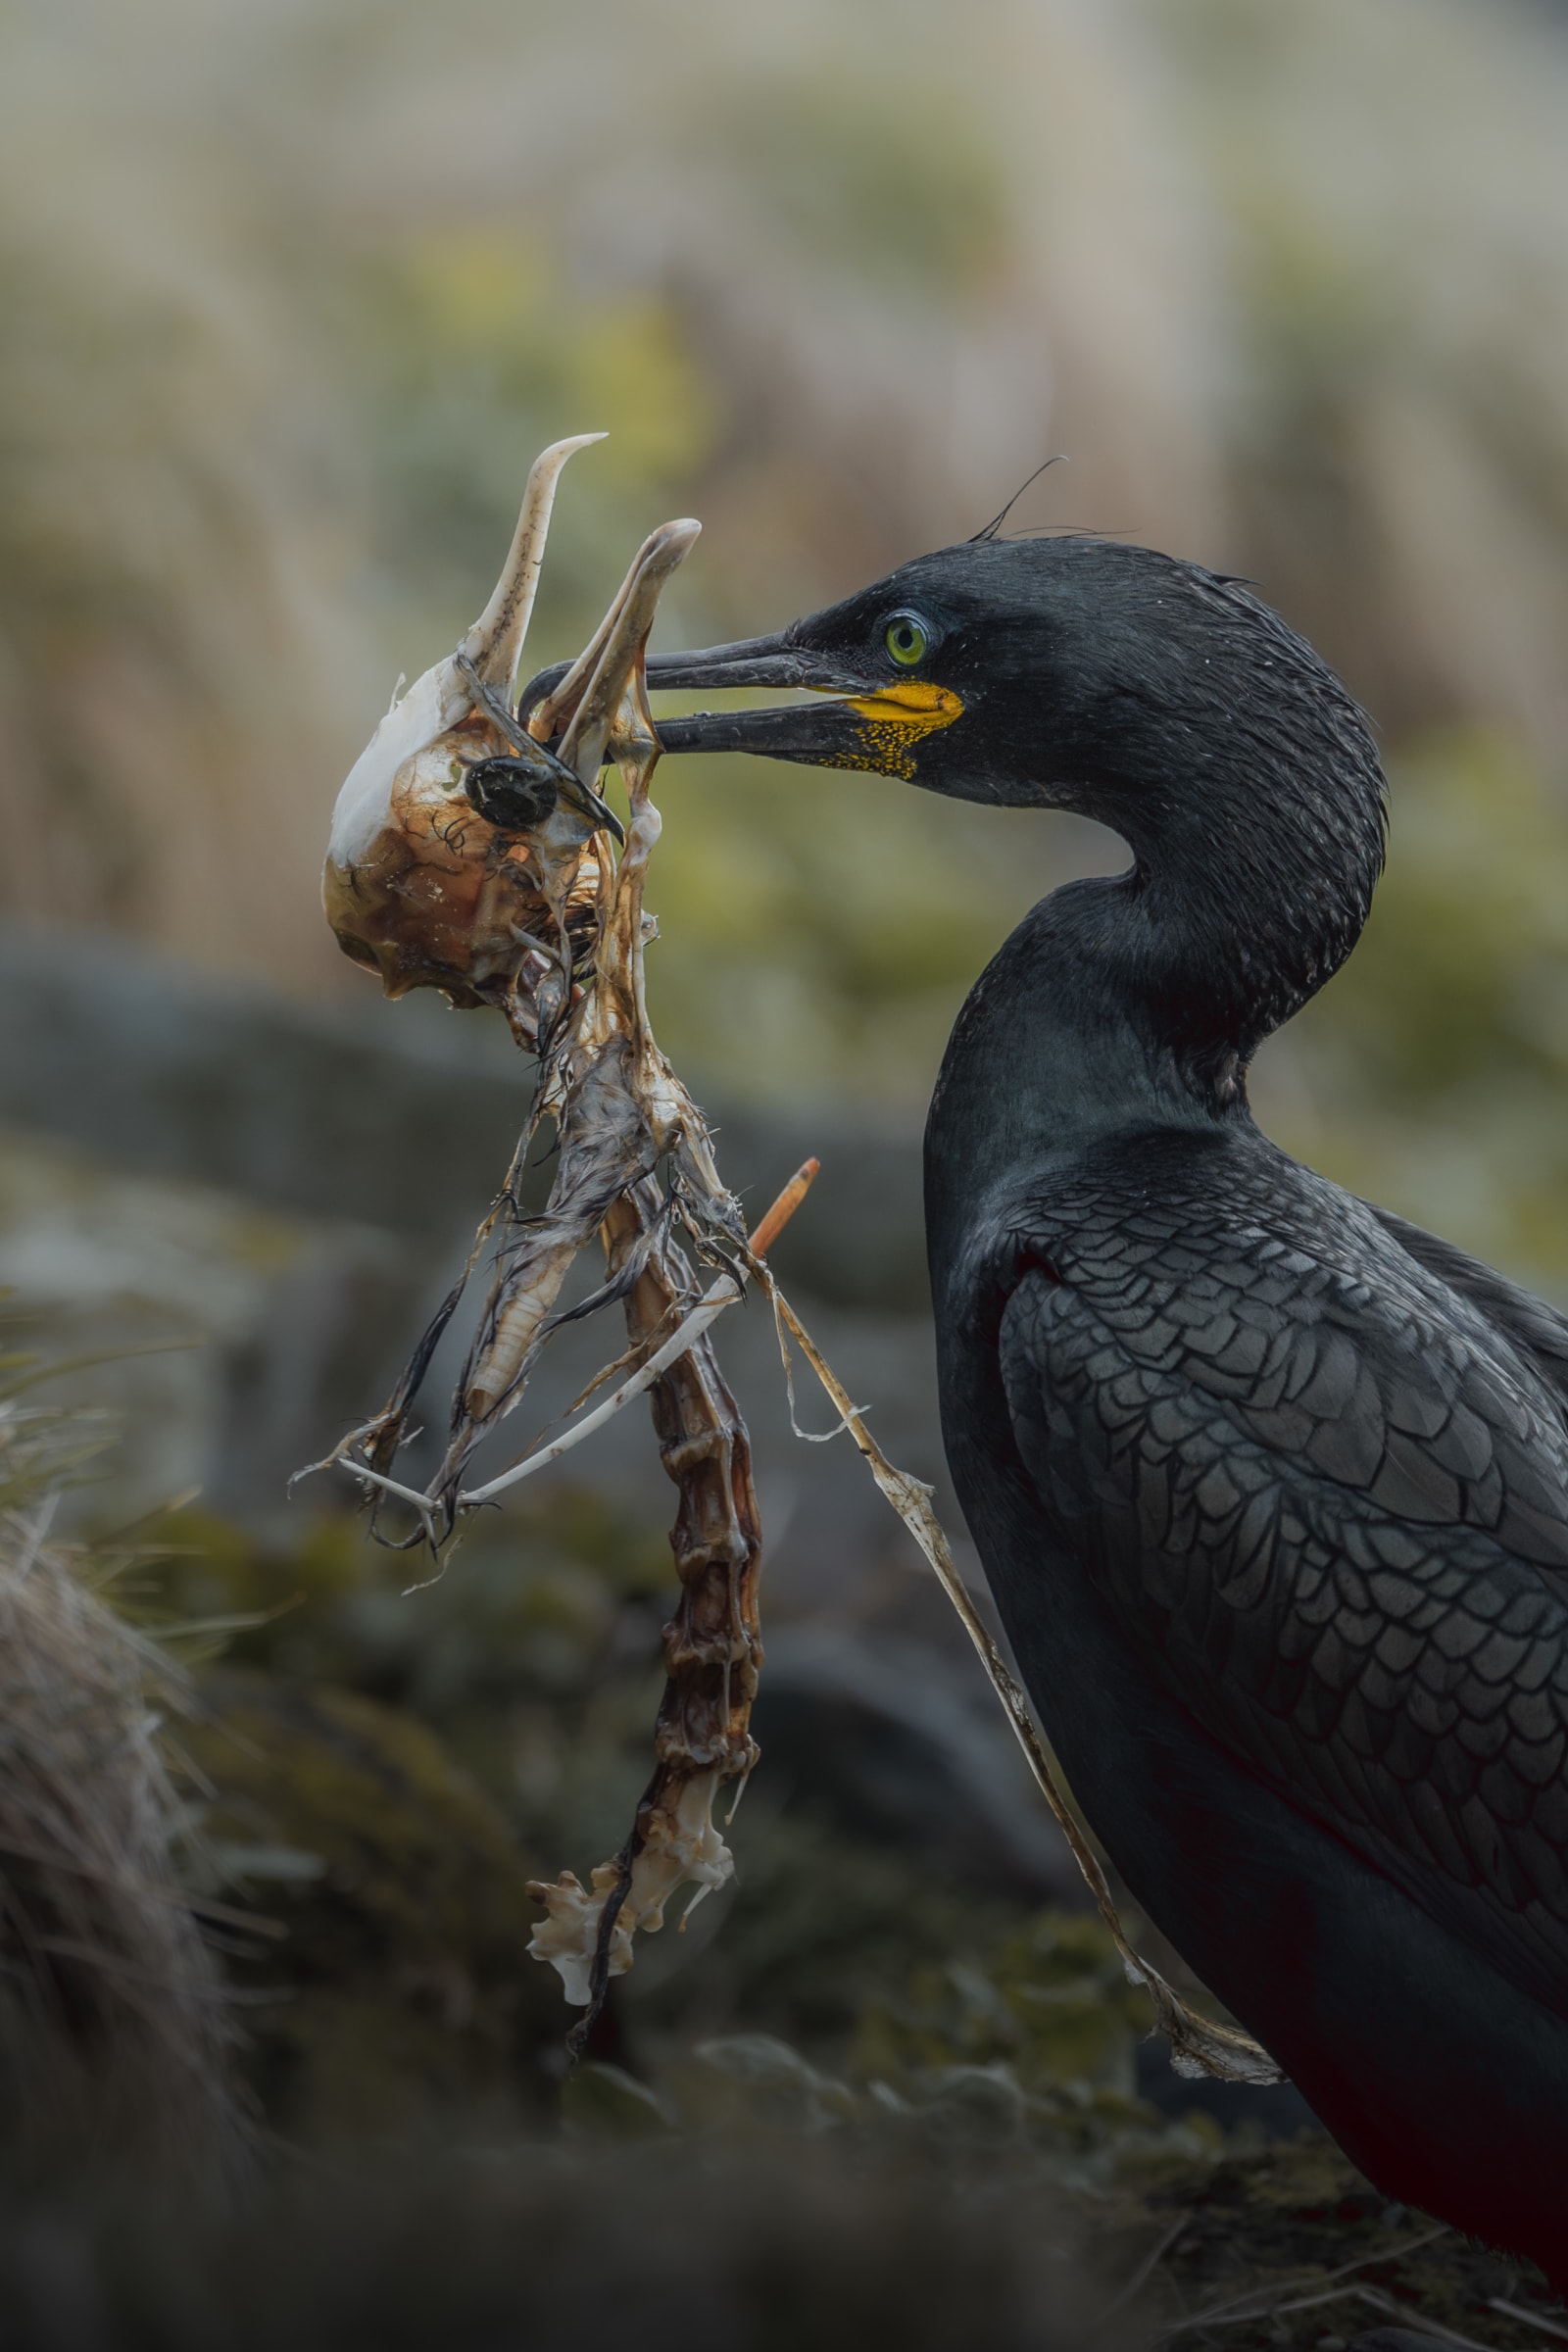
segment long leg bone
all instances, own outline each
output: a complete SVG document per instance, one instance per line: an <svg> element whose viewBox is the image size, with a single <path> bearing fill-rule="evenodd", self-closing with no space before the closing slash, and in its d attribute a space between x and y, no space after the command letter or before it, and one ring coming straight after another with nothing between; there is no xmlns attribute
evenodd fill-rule
<svg viewBox="0 0 1568 2352"><path fill-rule="evenodd" d="M705 1332L686 1348L652 1386L652 1408L664 1467L681 1494L671 1543L681 1589L677 1614L664 1630L667 1681L656 1727L656 1770L638 1805L631 1836L617 1857L594 1871L588 1890L570 1874L532 1889L547 1912L528 1948L559 1969L568 2000L586 2008L570 2039L580 2049L605 1995L609 1978L630 1967L632 1934L661 1928L668 1900L684 1885L694 1886L693 1905L732 1876L733 1859L711 1819L719 1788L750 1773L758 1752L747 1727L762 1656L756 1601L761 1544L746 1429ZM679 1250L667 1244L649 1254L626 1298L626 1325L634 1347L652 1340L691 1289L691 1269ZM654 1227L660 1206L657 1188L646 1182L622 1199L606 1222L607 1247L612 1266Z"/></svg>
<svg viewBox="0 0 1568 2352"><path fill-rule="evenodd" d="M686 1884L696 1887L686 1913L733 1875L733 1858L710 1818L718 1789L749 1775L759 1753L748 1725L762 1658L758 1614L761 1542L747 1431L705 1332L694 1337L691 1316L646 1367L661 1366L651 1401L662 1460L681 1496L671 1542L682 1592L676 1617L663 1629L667 1679L656 1729L656 1768L621 1852L595 1870L586 1890L570 1872L531 1889L547 1908L528 1949L557 1968L568 1999L586 2010L568 2039L580 2051L604 2000L610 1979L631 1966L633 1933L661 1928L669 1899ZM689 1290L691 1276L682 1252L667 1247L650 1254L625 1302L627 1329L635 1349L654 1341ZM657 1189L645 1184L621 1200L606 1227L612 1263L656 1227ZM761 1259L818 1172L809 1159L785 1188L748 1245L754 1262ZM733 1286L715 1285L708 1302L714 1315L740 1295Z"/></svg>

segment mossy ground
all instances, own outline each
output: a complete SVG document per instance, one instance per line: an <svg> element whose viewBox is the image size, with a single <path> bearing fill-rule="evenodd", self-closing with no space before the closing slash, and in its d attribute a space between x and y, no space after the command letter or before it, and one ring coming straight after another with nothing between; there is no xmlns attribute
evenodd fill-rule
<svg viewBox="0 0 1568 2352"><path fill-rule="evenodd" d="M552 1975L527 1958L530 1879L612 1850L646 1766L659 1600L657 1552L576 1495L476 1546L416 1615L344 1523L325 1523L287 1557L188 1519L141 1580L150 1613L229 1622L226 1656L204 1671L198 1718L181 1734L204 1780L206 1844L231 1900L270 1923L237 1937L228 1965L246 2027L250 2083L263 2119L287 2143L330 2153L340 2193L368 2146L436 2164L558 2159L609 2183L641 2148L691 2179L835 2176L889 2212L934 2199L956 2233L967 2214L1071 2249L1077 2328L1123 2297L1108 2338L1328 2352L1377 2324L1435 2325L1501 2352L1529 2343L1531 2327L1495 2306L1555 2310L1529 2267L1476 2249L1379 2195L1320 2133L1281 2138L1224 2099L1201 2106L1138 2062L1151 2020L1099 1922L944 1887L915 1852L871 1845L829 1817L747 1800L738 1886L647 1947L615 1991L585 2067L570 2071L562 2044L569 2018Z"/></svg>
<svg viewBox="0 0 1568 2352"><path fill-rule="evenodd" d="M1531 2326L1494 2308L1508 2301L1560 2326L1562 2313L1531 2265L1479 2248L1409 2208L1393 2204L1370 2185L1327 2138L1311 2135L1202 2165L1168 2163L1126 2178L1090 2215L1091 2238L1132 2266L1160 2248L1139 2306L1152 2326L1179 2332L1176 2341L1223 2343L1238 2352L1339 2351L1344 2343L1379 2326L1444 2328L1504 2352L1531 2341Z"/></svg>

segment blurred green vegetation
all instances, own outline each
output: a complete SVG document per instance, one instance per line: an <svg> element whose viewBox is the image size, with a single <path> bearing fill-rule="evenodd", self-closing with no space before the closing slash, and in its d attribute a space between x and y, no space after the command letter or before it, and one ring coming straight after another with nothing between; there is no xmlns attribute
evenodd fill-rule
<svg viewBox="0 0 1568 2352"><path fill-rule="evenodd" d="M1067 452L1016 518L1108 527L1247 572L1338 662L1384 729L1396 793L1393 867L1364 955L1278 1054L1262 1095L1325 1163L1548 1277L1558 1268L1555 1025L1564 986L1545 875L1568 766L1568 444L1558 393L1568 349L1561 115L1568 48L1546 15L1465 0L1317 0L1291 10L1200 0L1099 14L983 0L955 41L887 1L778 12L689 0L656 20L611 0L585 17L462 0L440 43L413 8L155 7L133 42L102 0L82 0L76 43L25 13L9 21L0 220L10 334L0 368L0 636L9 904L111 924L307 991L361 988L318 928L315 873L332 791L401 670L416 675L478 610L506 542L528 456L562 431L608 429L565 478L532 656L574 650L649 523L687 508L709 527L669 599L665 643L768 626L986 518L1044 455ZM1118 852L1073 827L942 806L877 781L676 761L658 786L669 819L651 895L665 926L650 979L668 1046L710 1082L753 1094L827 1090L903 1114L919 1104L962 988L1025 905L1059 876Z"/></svg>
<svg viewBox="0 0 1568 2352"><path fill-rule="evenodd" d="M1006 252L1010 228L1006 167L966 110L955 110L952 81L906 68L894 77L848 86L836 77L795 72L772 75L742 96L717 131L717 146L737 179L758 183L762 200L807 252L823 254L854 287L869 280L940 306L969 302Z"/></svg>
<svg viewBox="0 0 1568 2352"><path fill-rule="evenodd" d="M656 292L590 295L564 276L541 242L466 224L457 230L422 230L408 243L341 257L331 305L376 494L368 555L372 581L396 584L396 600L440 644L468 626L475 580L497 570L497 518L514 514L518 494L517 430L522 417L540 444L583 430L603 431L609 440L569 475L570 524L558 534L542 586L542 616L577 638L596 616L645 530L658 521L710 448L717 425L713 400L673 305Z"/></svg>
<svg viewBox="0 0 1568 2352"><path fill-rule="evenodd" d="M1390 860L1365 935L1347 966L1264 1057L1253 1091L1266 1123L1298 1153L1363 1193L1449 1235L1488 1259L1530 1269L1544 1282L1568 1280L1568 808L1524 745L1498 731L1449 729L1410 744L1394 762Z"/></svg>
<svg viewBox="0 0 1568 2352"><path fill-rule="evenodd" d="M270 1921L231 1967L247 2006L248 2075L275 2126L316 2141L408 2132L452 2112L540 2123L557 2110L567 2011L553 1973L521 1956L534 1915L526 1881L589 1867L620 1844L649 1767L660 1618L670 1599L668 1563L586 1491L564 1489L470 1537L442 1582L406 1593L406 1560L365 1544L357 1520L323 1517L286 1553L189 1508L149 1529L127 1601L199 1663L199 1704L179 1740L203 1786L200 1831L225 1895ZM832 2083L839 2121L963 2156L1002 2155L1081 2184L1110 2181L1123 2161L1157 2148L1198 2157L1222 2151L1227 2134L1206 2116L1160 2115L1139 2098L1135 2055L1152 2016L1096 1918L1030 1915L1014 1898L968 1893L940 1881L919 1851L855 1833L843 1819L780 1801L764 1778L731 1832L739 1879L683 1929L642 1940L595 2048L694 2118L800 2117Z"/></svg>

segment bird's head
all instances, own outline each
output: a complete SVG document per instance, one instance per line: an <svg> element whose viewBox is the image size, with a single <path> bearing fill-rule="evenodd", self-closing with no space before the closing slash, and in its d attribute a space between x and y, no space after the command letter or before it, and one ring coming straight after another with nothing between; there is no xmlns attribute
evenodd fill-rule
<svg viewBox="0 0 1568 2352"><path fill-rule="evenodd" d="M749 751L791 761L889 775L956 798L994 804L1070 808L1112 826L1142 855L1163 837L1275 811L1321 824L1327 839L1353 834L1358 853L1381 853L1381 774L1364 721L1344 688L1308 647L1242 584L1143 548L1087 536L972 541L912 561L878 582L767 637L649 660L649 688L686 692L735 688L806 690L808 697L780 707L695 713L659 722L665 752Z"/></svg>
<svg viewBox="0 0 1568 2352"><path fill-rule="evenodd" d="M979 539L914 560L871 586L766 637L648 661L653 690L785 689L799 698L781 706L698 712L658 722L665 752L750 751L783 760L882 774L970 802L1070 809L1113 828L1135 853L1131 881L1146 911L1148 988L1183 1000L1197 1024L1250 1047L1323 983L1359 936L1383 860L1385 805L1382 773L1364 717L1333 672L1245 583L1140 547L1093 536ZM555 686L561 672L544 672L524 693L524 713Z"/></svg>

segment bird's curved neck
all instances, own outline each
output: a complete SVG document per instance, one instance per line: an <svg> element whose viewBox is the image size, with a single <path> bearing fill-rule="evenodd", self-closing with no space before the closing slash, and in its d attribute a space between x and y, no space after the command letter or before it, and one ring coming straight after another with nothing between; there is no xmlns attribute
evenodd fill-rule
<svg viewBox="0 0 1568 2352"><path fill-rule="evenodd" d="M1363 918L1342 919L1332 934L1287 896L1270 906L1268 921L1246 924L1220 889L1170 888L1160 870L1141 860L1121 875L1066 885L1036 906L987 967L959 1013L939 1077L927 1129L928 1208L933 1245L985 1195L997 1199L1109 1139L1158 1126L1194 1130L1249 1121L1245 1071L1255 1046L1316 989L1348 951Z"/></svg>

